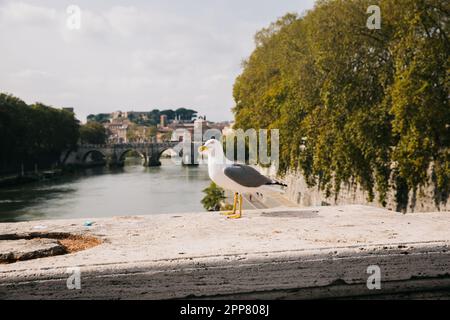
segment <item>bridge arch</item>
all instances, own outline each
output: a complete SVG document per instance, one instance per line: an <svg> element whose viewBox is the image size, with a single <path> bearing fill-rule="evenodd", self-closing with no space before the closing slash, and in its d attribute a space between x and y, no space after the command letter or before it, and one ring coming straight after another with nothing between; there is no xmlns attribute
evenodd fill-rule
<svg viewBox="0 0 450 320"><path fill-rule="evenodd" d="M118 156L118 160L120 163L124 163L126 158L126 155L131 152L137 153L142 159L144 162L144 164L146 164L148 160L148 156L146 152L142 152L141 150L133 148L128 148L130 149L126 149L120 152Z"/></svg>
<svg viewBox="0 0 450 320"><path fill-rule="evenodd" d="M89 156L94 155L100 156L98 157L103 159L102 160L102 161L106 161L107 157L102 151L95 149L91 149L93 150L89 150L82 154L81 159L82 163L85 164L86 164L89 157ZM96 162L95 160L94 162Z"/></svg>
<svg viewBox="0 0 450 320"><path fill-rule="evenodd" d="M197 148L202 144L198 142L192 142L189 144L190 150L189 154L186 154L186 158L184 155L184 151L187 146L179 146L179 142L172 142L169 144L165 144L160 146L158 150L157 158L157 162L160 163L160 159L163 153L168 150L172 150L178 156L175 162L176 164L191 165L198 165L198 153Z"/></svg>
<svg viewBox="0 0 450 320"><path fill-rule="evenodd" d="M173 147L167 146L168 147L164 147L159 150L158 151L158 157L157 155L158 160L160 159L165 152L170 151L171 151L176 154L177 153L175 149ZM182 150L178 152L178 156L181 157L182 155Z"/></svg>
<svg viewBox="0 0 450 320"><path fill-rule="evenodd" d="M144 165L149 166L156 166L160 165L160 159L163 153L170 149L178 152L179 148L176 148L179 143L178 141L166 141L168 142L135 144L121 144L99 145L79 145L72 150L66 151L61 157L62 163L69 165L86 165L91 155L95 161L91 161L96 165L104 162L112 166L122 166L124 162L127 153L134 151L138 153L145 161ZM182 156L181 151L178 156Z"/></svg>

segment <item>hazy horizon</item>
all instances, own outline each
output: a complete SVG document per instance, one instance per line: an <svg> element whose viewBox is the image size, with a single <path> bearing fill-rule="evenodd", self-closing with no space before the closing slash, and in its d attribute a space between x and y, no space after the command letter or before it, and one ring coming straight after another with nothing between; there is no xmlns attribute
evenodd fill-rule
<svg viewBox="0 0 450 320"><path fill-rule="evenodd" d="M232 120L231 108L233 107L232 88L235 78L241 71L241 64L251 53L254 48L253 36L259 30L289 12L301 13L313 7L314 1L271 1L201 0L194 2L175 0L168 3L161 1L91 1L83 0L71 2L51 0L23 2L0 0L0 29L2 58L0 62L0 92L10 93L30 103L40 102L57 107L67 107L74 108L78 118L84 122L87 115L117 111L145 111L183 107L194 109L212 121ZM71 30L66 26L68 15L66 10L69 5L76 5L82 10L80 30Z"/></svg>

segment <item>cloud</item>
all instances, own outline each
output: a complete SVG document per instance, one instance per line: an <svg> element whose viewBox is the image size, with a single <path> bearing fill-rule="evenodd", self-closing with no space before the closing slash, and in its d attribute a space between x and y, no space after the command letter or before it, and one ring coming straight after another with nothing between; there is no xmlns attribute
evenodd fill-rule
<svg viewBox="0 0 450 320"><path fill-rule="evenodd" d="M29 69L24 69L12 75L15 77L20 79L21 78L29 80L35 80L49 78L52 76L51 74L45 71Z"/></svg>
<svg viewBox="0 0 450 320"><path fill-rule="evenodd" d="M232 90L234 80L241 70L241 61L249 55L254 47L253 36L258 30L294 8L300 11L311 6L313 1L309 0L307 5L296 0L275 1L271 0L199 0L188 2L184 0L158 1L128 0L126 6L120 0L97 1L79 0L75 2L82 10L80 30L74 31L66 27L66 7L58 0L40 0L38 5L30 1L0 1L0 51L2 55L0 62L0 90L15 94L29 102L39 101L58 106L74 107L79 117L84 119L87 114L123 109L147 110L154 108L191 107L213 120L232 119L231 110L233 105Z"/></svg>
<svg viewBox="0 0 450 320"><path fill-rule="evenodd" d="M10 23L14 24L27 25L28 27L45 26L54 24L56 20L57 14L56 10L51 8L42 7L22 2L9 2L4 6L0 8L0 20L4 23Z"/></svg>
<svg viewBox="0 0 450 320"><path fill-rule="evenodd" d="M148 24L149 26L149 17L144 12L140 12L136 7L132 6L127 7L121 6L113 6L107 13L106 11L105 17L108 23L111 27L112 32L122 36L128 37L133 36L138 33L145 29Z"/></svg>

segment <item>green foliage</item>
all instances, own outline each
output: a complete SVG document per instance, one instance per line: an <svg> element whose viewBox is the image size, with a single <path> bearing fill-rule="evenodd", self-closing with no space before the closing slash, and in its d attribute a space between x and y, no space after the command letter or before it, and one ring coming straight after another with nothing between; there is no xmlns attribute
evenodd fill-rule
<svg viewBox="0 0 450 320"><path fill-rule="evenodd" d="M181 120L189 121L196 117L197 113L197 111L189 109L183 108L179 108L175 111L175 115Z"/></svg>
<svg viewBox="0 0 450 320"><path fill-rule="evenodd" d="M139 117L135 116L132 112L128 117L128 119L132 122L140 126L156 126L160 121L160 116L161 114L159 110L156 109L149 112L144 113Z"/></svg>
<svg viewBox="0 0 450 320"><path fill-rule="evenodd" d="M342 183L358 183L367 191L371 201L378 190L380 203L384 203L387 191L394 187L399 193L397 199L404 199L409 190L415 190L429 181L429 170L432 166L432 177L435 182L437 193L448 195L450 184L449 156L450 132L450 109L448 104L449 88L448 76L450 69L448 33L449 4L447 0L393 0L367 1L322 0L317 2L315 8L302 17L290 13L256 35L256 49L245 63L243 72L236 80L234 87L236 128L280 128L280 173L284 174L289 170L301 170L310 185L317 185L329 195L338 193ZM368 6L378 3L382 13L382 30L369 30L366 26Z"/></svg>
<svg viewBox="0 0 450 320"><path fill-rule="evenodd" d="M100 114L94 115L92 114L88 116L87 119L88 122L93 122L104 123L109 122L109 121L111 118L111 114Z"/></svg>
<svg viewBox="0 0 450 320"><path fill-rule="evenodd" d="M205 209L209 211L219 211L221 208L221 203L225 198L224 194L224 190L219 187L213 182L212 182L209 187L208 187L202 191L205 193L205 197L201 200L201 202Z"/></svg>
<svg viewBox="0 0 450 320"><path fill-rule="evenodd" d="M105 128L102 124L95 122L89 122L86 124L81 126L80 129L80 139L81 143L86 144L91 144L98 145L105 144L107 139L107 133Z"/></svg>
<svg viewBox="0 0 450 320"><path fill-rule="evenodd" d="M176 117L176 112L172 110L164 110L159 113L162 115L166 115L169 121L170 120L174 120Z"/></svg>
<svg viewBox="0 0 450 320"><path fill-rule="evenodd" d="M160 115L166 115L169 121L178 118L184 121L189 121L193 120L196 116L198 112L194 110L190 109L183 108L179 108L176 110L172 110L170 109L161 111L157 109L155 109L149 112L143 112L129 113L128 120L140 126L146 126L150 127L158 125L160 122ZM87 117L88 122L93 122L102 123L109 122L111 118L111 114L92 114Z"/></svg>
<svg viewBox="0 0 450 320"><path fill-rule="evenodd" d="M62 151L76 146L79 136L79 125L73 113L64 110L60 110L49 107L39 103L28 105L20 99L10 95L0 94L0 172L18 172L23 164L25 170L29 170L33 169L36 163L40 167L48 167L58 162Z"/></svg>

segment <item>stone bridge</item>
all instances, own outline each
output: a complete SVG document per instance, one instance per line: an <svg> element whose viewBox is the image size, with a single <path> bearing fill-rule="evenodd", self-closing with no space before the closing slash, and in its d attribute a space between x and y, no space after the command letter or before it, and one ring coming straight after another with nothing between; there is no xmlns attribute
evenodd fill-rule
<svg viewBox="0 0 450 320"><path fill-rule="evenodd" d="M167 150L172 149L180 158L181 163L185 165L193 165L198 164L197 148L201 145L201 142L187 142L169 141L171 142L151 143L138 143L120 144L98 145L93 145L83 144L78 146L75 150L71 150L63 153L61 161L62 165L78 165L82 166L87 165L90 156L96 154L101 156L102 161L111 166L123 166L127 154L132 151L137 152L144 160L144 166L161 166L160 157Z"/></svg>

